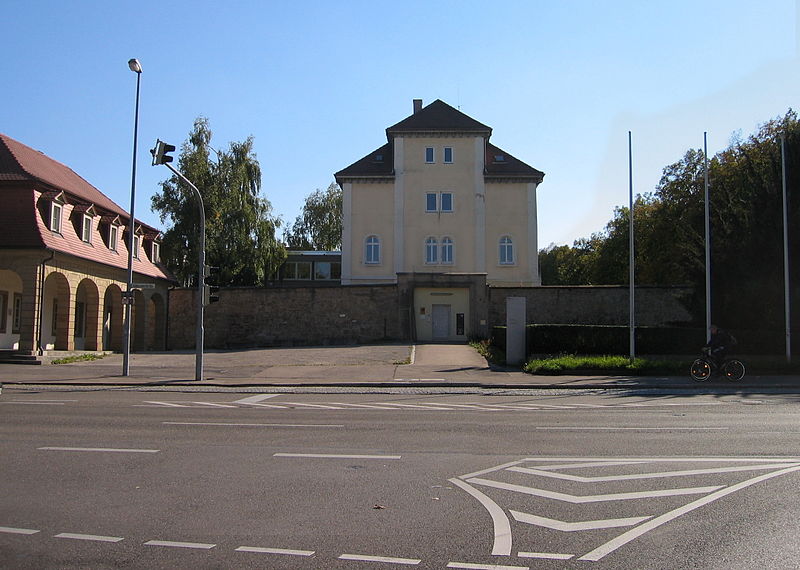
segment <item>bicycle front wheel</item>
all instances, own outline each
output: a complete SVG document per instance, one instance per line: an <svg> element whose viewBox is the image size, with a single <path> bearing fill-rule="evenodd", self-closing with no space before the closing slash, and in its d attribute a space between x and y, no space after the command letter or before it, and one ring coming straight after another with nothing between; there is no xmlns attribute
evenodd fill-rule
<svg viewBox="0 0 800 570"><path fill-rule="evenodd" d="M740 381L745 375L745 368L743 363L738 360L734 359L727 362L724 367L724 373L727 379L731 381Z"/></svg>
<svg viewBox="0 0 800 570"><path fill-rule="evenodd" d="M695 381L700 382L707 380L710 376L712 371L711 365L706 359L698 358L692 364L690 368L690 375Z"/></svg>

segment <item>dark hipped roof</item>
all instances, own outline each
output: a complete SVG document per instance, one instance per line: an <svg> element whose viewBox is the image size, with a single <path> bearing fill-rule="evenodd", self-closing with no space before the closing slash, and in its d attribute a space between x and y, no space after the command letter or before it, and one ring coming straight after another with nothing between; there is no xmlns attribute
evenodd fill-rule
<svg viewBox="0 0 800 570"><path fill-rule="evenodd" d="M492 144L487 141L486 146L485 167L484 171L487 178L498 178L528 180L533 179L536 183L541 183L544 177L544 173L532 167Z"/></svg>
<svg viewBox="0 0 800 570"><path fill-rule="evenodd" d="M405 119L386 129L387 137L390 141L395 134L434 132L458 132L482 134L488 137L491 133L491 128L479 122L442 101L438 99Z"/></svg>
<svg viewBox="0 0 800 570"><path fill-rule="evenodd" d="M394 152L392 143L387 143L334 175L337 180L341 177L346 178L374 178L393 177L394 173Z"/></svg>

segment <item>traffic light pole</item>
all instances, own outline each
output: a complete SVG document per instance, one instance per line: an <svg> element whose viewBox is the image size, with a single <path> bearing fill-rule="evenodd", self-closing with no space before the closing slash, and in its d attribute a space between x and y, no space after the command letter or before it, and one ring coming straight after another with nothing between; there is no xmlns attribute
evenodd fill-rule
<svg viewBox="0 0 800 570"><path fill-rule="evenodd" d="M198 200L200 217L200 235L197 296L196 354L195 380L200 382L203 378L204 323L204 299L205 257L205 217L203 201L200 192L195 185L180 172L167 162L163 162L170 170L184 182L193 189Z"/></svg>

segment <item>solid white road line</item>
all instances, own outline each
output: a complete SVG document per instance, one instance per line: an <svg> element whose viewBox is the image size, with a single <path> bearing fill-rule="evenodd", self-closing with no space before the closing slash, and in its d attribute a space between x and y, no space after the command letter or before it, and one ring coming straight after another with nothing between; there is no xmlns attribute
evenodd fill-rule
<svg viewBox="0 0 800 570"><path fill-rule="evenodd" d="M598 561L606 555L651 530L659 526L671 521L680 516L730 494L768 479L800 470L800 464L791 467L759 476L725 488L690 503L647 521L615 538L581 557L577 560Z"/></svg>
<svg viewBox="0 0 800 570"><path fill-rule="evenodd" d="M306 458L320 458L343 459L385 459L398 460L402 457L398 455L368 455L346 454L326 454L304 453L275 453L272 457L283 457Z"/></svg>
<svg viewBox="0 0 800 570"><path fill-rule="evenodd" d="M635 500L645 498L668 497L695 494L707 494L718 490L723 487L722 485L702 487L668 489L637 492L590 495L581 496L551 491L520 485L479 478L471 478L467 482L475 484L516 492L539 497L563 501L574 504L578 504L624 500Z"/></svg>
<svg viewBox="0 0 800 570"><path fill-rule="evenodd" d="M284 394L259 394L256 395L240 399L233 402L233 403L238 404L252 404L260 402L266 399L277 397Z"/></svg>
<svg viewBox="0 0 800 570"><path fill-rule="evenodd" d="M179 404L170 402L156 401L145 401L145 404L149 404L168 407L179 407L177 408L187 407L183 404Z"/></svg>
<svg viewBox="0 0 800 570"><path fill-rule="evenodd" d="M536 426L535 430L556 431L726 431L730 429L726 427L627 427L617 426L603 427L581 426Z"/></svg>
<svg viewBox="0 0 800 570"><path fill-rule="evenodd" d="M567 522L526 513L510 510L510 512L516 521L537 526L565 532L570 532L613 528L628 527L641 523L654 517L651 516L622 518L613 519Z"/></svg>
<svg viewBox="0 0 800 570"><path fill-rule="evenodd" d="M0 403L1 404L8 404L31 405L65 405L64 402L45 402L23 401L4 401Z"/></svg>
<svg viewBox="0 0 800 570"><path fill-rule="evenodd" d="M492 555L503 555L507 556L511 554L512 539L510 523L502 508L499 506L487 496L463 481L455 478L449 480L450 482L464 490L480 502L489 513L493 522L494 534L494 542Z"/></svg>
<svg viewBox="0 0 800 570"><path fill-rule="evenodd" d="M123 540L123 537L116 537L95 535L72 533L62 533L55 535L55 538L70 539L103 542L111 542L115 543Z"/></svg>
<svg viewBox="0 0 800 570"><path fill-rule="evenodd" d="M298 556L308 557L313 555L315 551L298 550L274 548L240 546L234 550L240 552L274 554Z"/></svg>
<svg viewBox="0 0 800 570"><path fill-rule="evenodd" d="M161 450L145 449L131 449L109 448L94 448L72 447L41 447L37 450L58 451L91 452L106 452L129 453L157 453Z"/></svg>
<svg viewBox="0 0 800 570"><path fill-rule="evenodd" d="M165 425L201 426L239 427L278 427L301 428L341 428L345 426L342 424L278 424L256 423L225 423L203 422L168 422L161 422Z"/></svg>
<svg viewBox="0 0 800 570"><path fill-rule="evenodd" d="M759 470L780 469L786 467L785 463L779 464L751 464L742 466L673 471L631 474L614 476L579 476L521 467L511 467L507 470L527 474L578 482L587 483L646 479L690 476Z"/></svg>
<svg viewBox="0 0 800 570"><path fill-rule="evenodd" d="M204 406L224 408L237 408L237 406L228 404L222 404L209 402L195 401L197 402L192 402L192 403Z"/></svg>
<svg viewBox="0 0 800 570"><path fill-rule="evenodd" d="M214 548L217 544L209 544L189 542L159 541L161 540L152 540L144 543L143 545L181 548L196 549L204 549L206 550Z"/></svg>
<svg viewBox="0 0 800 570"><path fill-rule="evenodd" d="M572 554L544 553L526 552L518 552L518 557L525 558L547 559L554 560L569 560L575 556Z"/></svg>
<svg viewBox="0 0 800 570"><path fill-rule="evenodd" d="M446 568L454 568L472 570L529 570L528 566L516 566L485 564L479 564L456 562L449 562Z"/></svg>
<svg viewBox="0 0 800 570"><path fill-rule="evenodd" d="M40 530L21 528L8 527L0 526L0 533L16 534L29 535L35 534L40 532Z"/></svg>
<svg viewBox="0 0 800 570"><path fill-rule="evenodd" d="M369 562L377 562L406 565L417 565L422 561L419 559L411 559L391 557L343 554L338 557L342 560L347 560Z"/></svg>
<svg viewBox="0 0 800 570"><path fill-rule="evenodd" d="M304 407L314 409L342 409L341 407L325 405L317 404L312 404L293 402L280 402L285 405L288 406Z"/></svg>

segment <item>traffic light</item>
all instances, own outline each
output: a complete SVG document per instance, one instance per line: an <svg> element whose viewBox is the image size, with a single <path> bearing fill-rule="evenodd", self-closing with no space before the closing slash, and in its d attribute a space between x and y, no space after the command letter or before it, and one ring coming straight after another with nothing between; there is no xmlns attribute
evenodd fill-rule
<svg viewBox="0 0 800 570"><path fill-rule="evenodd" d="M173 157L166 154L176 150L176 147L160 140L157 140L155 148L150 151L153 157L152 165L162 165L173 161Z"/></svg>
<svg viewBox="0 0 800 570"><path fill-rule="evenodd" d="M204 269L203 292L203 302L204 306L208 306L208 305L219 301L219 296L218 275L219 267L216 267L205 265Z"/></svg>

